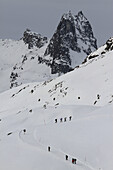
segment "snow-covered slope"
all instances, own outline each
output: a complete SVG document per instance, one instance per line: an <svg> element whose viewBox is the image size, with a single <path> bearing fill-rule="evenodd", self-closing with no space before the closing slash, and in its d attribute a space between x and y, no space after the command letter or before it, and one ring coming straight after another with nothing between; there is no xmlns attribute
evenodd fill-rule
<svg viewBox="0 0 113 170"><path fill-rule="evenodd" d="M112 54L113 56L113 51L108 51L107 53L103 55L103 54L99 56L89 60L85 63L76 68L75 69L75 70L59 77L51 81L46 81L39 83L33 83L24 85L14 89L14 91L12 90L7 91L9 92L4 92L9 94L9 98L7 98L4 102L4 100L1 102L2 108L5 107L3 110L9 106L5 106L5 101L14 103L17 102L19 106L25 105L22 100L20 100L21 95L24 96L23 100L25 100L27 106L33 105L39 98L40 100L41 101L37 102L37 106L41 107L45 104L48 106L56 106L54 105L58 103L61 104L66 104L68 103L70 105L74 104L85 105L97 105L101 106L109 103L112 102L113 98L113 84L112 80L113 74L113 66L112 68L113 59ZM4 96L4 93L0 94ZM28 95L25 94L28 93Z"/></svg>
<svg viewBox="0 0 113 170"><path fill-rule="evenodd" d="M48 46L46 45L44 45L44 46L38 49L39 48L35 48L31 49L29 53L25 53L27 54L21 56L21 60L13 66L12 71L11 69L10 80L10 88L18 86L22 84L33 82L40 82L45 80L49 80L53 78L58 76L58 74L54 75L52 75L50 71L50 67L49 67L45 64L44 63L40 63L39 58L39 56L43 56L45 48Z"/></svg>
<svg viewBox="0 0 113 170"><path fill-rule="evenodd" d="M106 107L100 108L96 108L88 106L84 107L85 106L62 106L58 108L53 108L49 107L47 110L39 108L34 108L30 113L28 109L23 108L22 110L9 111L7 116L5 111L1 117L0 128L1 128L0 135L0 168L3 170L37 170L35 169L43 170L47 169L62 170L98 170L100 169L105 170L107 169L112 170L113 166L113 139L112 135L113 131L113 104ZM77 164L75 165L72 164L72 158L77 158ZM61 116L64 120L64 117L67 117L67 121L60 123ZM65 159L65 155L69 155L69 159L67 162ZM55 124L53 120L57 118L59 122ZM68 119L71 114L73 120L69 121ZM51 148L51 152L47 152L49 145ZM22 130L26 129L25 134Z"/></svg>
<svg viewBox="0 0 113 170"><path fill-rule="evenodd" d="M74 69L75 70L50 81L38 82L24 84L18 87L11 89L0 94L0 168L3 170L43 170L47 169L56 170L68 170L72 169L79 170L112 170L113 168L113 125L113 66L113 51L110 47L103 55L100 51L106 46L104 46L97 50L98 56L88 59L85 63ZM77 160L76 164L72 164L72 158L78 159ZM66 155L68 155L69 160L65 160ZM50 146L50 152L48 152L48 146ZM57 123L55 123L55 119L57 119ZM70 115L72 118L70 121ZM62 118L62 123L60 119L60 118Z"/></svg>
<svg viewBox="0 0 113 170"><path fill-rule="evenodd" d="M5 90L9 89L10 85L10 75L12 68L15 64L16 63L20 61L22 55L26 54L28 51L27 45L25 45L25 44L22 40L18 41L9 40L5 39L7 40L1 40L0 38L0 92Z"/></svg>
<svg viewBox="0 0 113 170"><path fill-rule="evenodd" d="M38 82L51 79L59 75L55 74L57 75L51 75L50 70L50 68L46 65L42 63L39 63L38 57L43 55L48 43L47 42L42 46L40 48L36 47L35 46L31 49L28 48L29 44L26 43L22 40L15 41L13 40L0 40L0 92L2 92L9 89L10 88L17 86L21 84L31 82L38 81Z"/></svg>

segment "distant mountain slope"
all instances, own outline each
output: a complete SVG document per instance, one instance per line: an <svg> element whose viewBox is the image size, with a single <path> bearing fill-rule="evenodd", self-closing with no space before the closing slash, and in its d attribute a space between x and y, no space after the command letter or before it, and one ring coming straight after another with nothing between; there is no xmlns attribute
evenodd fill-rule
<svg viewBox="0 0 113 170"><path fill-rule="evenodd" d="M79 12L78 15L74 15L70 12L63 15L59 24L56 31L49 42L47 37L41 35L41 34L33 32L28 29L26 29L21 40L17 41L9 40L0 40L0 71L1 69L0 76L0 92L20 85L24 83L28 83L38 81L38 82L51 79L59 76L72 70L77 66L82 63L88 54L89 54L97 48L97 41L93 34L91 25L82 12Z"/></svg>
<svg viewBox="0 0 113 170"><path fill-rule="evenodd" d="M7 102L15 103L21 107L30 107L36 104L37 104L37 107L43 107L63 105L67 104L72 105L76 104L83 105L99 105L99 106L108 104L109 103L113 102L113 66L112 68L113 59L112 54L113 56L113 50L109 50L104 54L100 54L99 56L89 60L85 63L80 65L79 67L74 69L74 71L70 72L55 79L51 81L46 81L42 83L36 83L23 85L17 88L5 93L9 93L9 98L8 98L0 103L4 106L4 105L7 99L8 100ZM100 51L107 46L105 44L104 46L99 48L94 54L97 53L99 54L99 51ZM26 103L23 103L23 100L26 101ZM22 95L22 100L20 100L20 99Z"/></svg>

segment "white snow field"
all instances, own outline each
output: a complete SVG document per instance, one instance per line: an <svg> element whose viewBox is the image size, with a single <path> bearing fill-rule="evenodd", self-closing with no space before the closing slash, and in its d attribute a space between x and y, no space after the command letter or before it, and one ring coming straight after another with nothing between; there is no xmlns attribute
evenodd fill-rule
<svg viewBox="0 0 113 170"><path fill-rule="evenodd" d="M81 65L73 71L50 81L29 83L20 86L1 93L0 94L0 170L72 170L113 170L113 52L109 51L104 55L92 59ZM72 164L72 158L77 160L76 164ZM68 156L68 160L64 159L67 154ZM50 146L50 153L48 150L48 146ZM60 118L62 118L62 122L60 122ZM57 119L57 123L55 123L55 119ZM72 116L71 120L68 119Z"/></svg>
<svg viewBox="0 0 113 170"><path fill-rule="evenodd" d="M12 68L15 64L16 63L20 61L22 55L23 55L29 51L27 45L22 41L24 40L15 41L8 39L4 40L0 39L0 82L1 80L0 85L0 92L5 91L3 90L8 90L10 86L10 74L12 70Z"/></svg>

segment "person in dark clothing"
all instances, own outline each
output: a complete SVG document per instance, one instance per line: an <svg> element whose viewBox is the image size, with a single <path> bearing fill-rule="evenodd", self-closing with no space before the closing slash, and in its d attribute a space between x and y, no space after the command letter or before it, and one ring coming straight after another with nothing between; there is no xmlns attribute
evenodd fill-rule
<svg viewBox="0 0 113 170"><path fill-rule="evenodd" d="M77 159L74 159L74 164L76 164Z"/></svg>
<svg viewBox="0 0 113 170"><path fill-rule="evenodd" d="M65 123L67 118L65 116L64 121Z"/></svg>
<svg viewBox="0 0 113 170"><path fill-rule="evenodd" d="M67 156L66 154L65 159L68 160L68 155Z"/></svg>
<svg viewBox="0 0 113 170"><path fill-rule="evenodd" d="M71 115L69 118L69 121L71 121L72 117Z"/></svg>
<svg viewBox="0 0 113 170"><path fill-rule="evenodd" d="M72 162L74 165L74 159L72 157Z"/></svg>
<svg viewBox="0 0 113 170"><path fill-rule="evenodd" d="M50 153L50 146L48 146L48 150Z"/></svg>
<svg viewBox="0 0 113 170"><path fill-rule="evenodd" d="M62 118L60 118L60 122L62 122Z"/></svg>
<svg viewBox="0 0 113 170"><path fill-rule="evenodd" d="M55 123L57 123L57 119L55 119Z"/></svg>
<svg viewBox="0 0 113 170"><path fill-rule="evenodd" d="M24 135L26 133L26 129L23 129Z"/></svg>
<svg viewBox="0 0 113 170"><path fill-rule="evenodd" d="M77 160L73 158L72 159L72 163L75 164L76 164L76 162Z"/></svg>

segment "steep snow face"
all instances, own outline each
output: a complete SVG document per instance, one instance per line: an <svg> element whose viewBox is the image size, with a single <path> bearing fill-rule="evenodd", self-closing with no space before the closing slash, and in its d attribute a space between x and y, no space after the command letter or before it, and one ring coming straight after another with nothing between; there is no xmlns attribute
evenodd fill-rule
<svg viewBox="0 0 113 170"><path fill-rule="evenodd" d="M93 34L92 28L89 22L83 14L82 12L79 12L78 15L73 16L71 12L68 13L63 15L59 24L56 31L51 39L49 44L45 52L45 60L49 60L51 63L51 70L52 74L59 73L65 73L71 70L76 66L80 64L85 59L86 55L88 55L93 51L97 49L97 41ZM74 55L71 54L74 53Z"/></svg>

